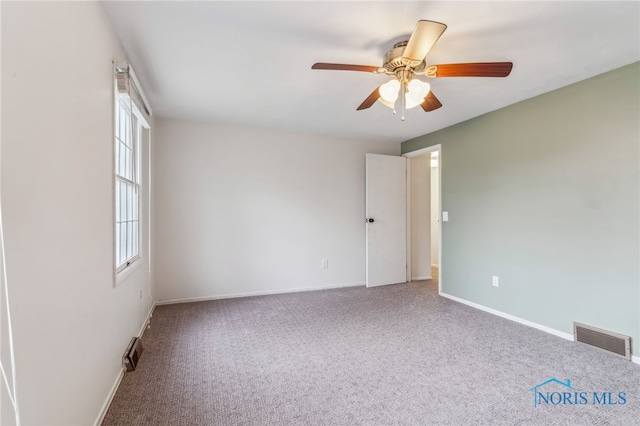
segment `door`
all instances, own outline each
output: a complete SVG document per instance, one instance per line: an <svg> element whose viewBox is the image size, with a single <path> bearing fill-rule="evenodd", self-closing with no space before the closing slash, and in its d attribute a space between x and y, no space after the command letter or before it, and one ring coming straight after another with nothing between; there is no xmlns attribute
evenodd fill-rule
<svg viewBox="0 0 640 426"><path fill-rule="evenodd" d="M407 260L406 206L407 202L406 185L406 157L401 157L372 154L366 154L366 286L369 287L406 282Z"/></svg>

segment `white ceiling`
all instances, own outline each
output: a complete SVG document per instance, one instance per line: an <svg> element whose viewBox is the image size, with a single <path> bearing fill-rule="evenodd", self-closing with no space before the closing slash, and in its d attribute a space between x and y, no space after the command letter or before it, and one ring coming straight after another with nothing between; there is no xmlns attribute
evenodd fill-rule
<svg viewBox="0 0 640 426"><path fill-rule="evenodd" d="M640 2L525 2L503 1L479 2L236 2L194 2L130 1L103 3L106 12L157 116L237 124L361 139L396 142L423 135L505 106L640 60ZM359 72L311 70L312 63L325 62L381 66L384 53L397 41L407 39L420 18L446 23L448 28L428 55L427 64L466 62L512 61L515 67L508 78L442 78L429 80L443 107L428 114L417 108L408 111L405 123L379 102L365 111L356 111L357 106L380 84L388 80L389 76Z"/></svg>

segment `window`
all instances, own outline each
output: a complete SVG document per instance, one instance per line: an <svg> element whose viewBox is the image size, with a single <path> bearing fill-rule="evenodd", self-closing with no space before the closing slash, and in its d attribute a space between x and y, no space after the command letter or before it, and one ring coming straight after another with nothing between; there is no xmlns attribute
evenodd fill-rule
<svg viewBox="0 0 640 426"><path fill-rule="evenodd" d="M140 188L139 143L141 131L139 122L136 115L132 113L130 102L122 96L117 96L116 106L115 135L115 246L116 268L118 272L127 267L139 257L139 223L140 215L139 208Z"/></svg>
<svg viewBox="0 0 640 426"><path fill-rule="evenodd" d="M114 224L115 268L116 276L123 277L128 274L118 275L136 262L140 258L141 240L141 216L140 205L142 185L142 179L140 155L142 137L148 138L149 132L144 129L149 129L148 119L151 115L130 65L115 65L114 154Z"/></svg>

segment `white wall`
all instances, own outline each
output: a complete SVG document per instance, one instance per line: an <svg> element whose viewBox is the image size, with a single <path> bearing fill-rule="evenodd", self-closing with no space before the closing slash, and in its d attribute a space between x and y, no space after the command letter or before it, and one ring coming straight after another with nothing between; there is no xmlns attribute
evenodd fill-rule
<svg viewBox="0 0 640 426"><path fill-rule="evenodd" d="M18 409L15 397L14 376L15 371L14 366L14 357L12 333L11 318L8 300L8 290L5 278L5 272L4 263L5 259L4 252L4 234L2 226L2 213L1 196L0 199L0 367L0 425L15 425L19 423ZM1 152L1 137L0 140L0 189L1 187L1 167L2 163Z"/></svg>
<svg viewBox="0 0 640 426"><path fill-rule="evenodd" d="M0 203L0 363L1 367L0 374L0 425L6 426L18 424L19 420L17 415L18 411L15 398L13 349L12 329L10 322L11 318L9 310L8 295L4 273L4 264L3 235L1 223L1 213L2 209ZM1 169L1 156L0 158L0 171Z"/></svg>
<svg viewBox="0 0 640 426"><path fill-rule="evenodd" d="M431 167L431 266L438 266L439 262L439 225L440 209L439 204L440 200L439 193L439 167Z"/></svg>
<svg viewBox="0 0 640 426"><path fill-rule="evenodd" d="M23 425L88 425L96 421L121 369L121 356L130 338L138 333L148 312L148 265L143 266L117 287L113 287L113 194L112 190L113 102L112 59L123 59L117 42L110 29L99 4L95 2L2 2L2 205L4 218L6 269L15 342L17 397Z"/></svg>
<svg viewBox="0 0 640 426"><path fill-rule="evenodd" d="M431 202L431 185L430 154L423 155L409 158L410 180L410 212L411 222L410 226L411 242L411 272L412 280L431 279L431 210L430 206Z"/></svg>
<svg viewBox="0 0 640 426"><path fill-rule="evenodd" d="M364 177L365 152L399 155L400 145L395 143L383 144L313 135L277 132L236 126L199 123L165 119L156 121L156 136L154 148L154 276L158 300L202 298L359 284L364 284L365 266ZM329 259L329 268L321 269L321 259Z"/></svg>

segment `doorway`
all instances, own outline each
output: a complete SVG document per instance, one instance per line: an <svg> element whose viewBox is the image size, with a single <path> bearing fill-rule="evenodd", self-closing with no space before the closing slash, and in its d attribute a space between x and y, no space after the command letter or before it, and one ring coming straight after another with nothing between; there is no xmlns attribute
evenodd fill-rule
<svg viewBox="0 0 640 426"><path fill-rule="evenodd" d="M432 151L430 157L430 192L431 204L430 208L431 232L430 238L431 252L431 274L433 279L438 279L440 267L439 261L440 255L440 178L439 151Z"/></svg>
<svg viewBox="0 0 640 426"><path fill-rule="evenodd" d="M441 153L440 144L404 154L408 158L407 189L407 273L408 281L438 279L438 293L441 289L441 197Z"/></svg>

